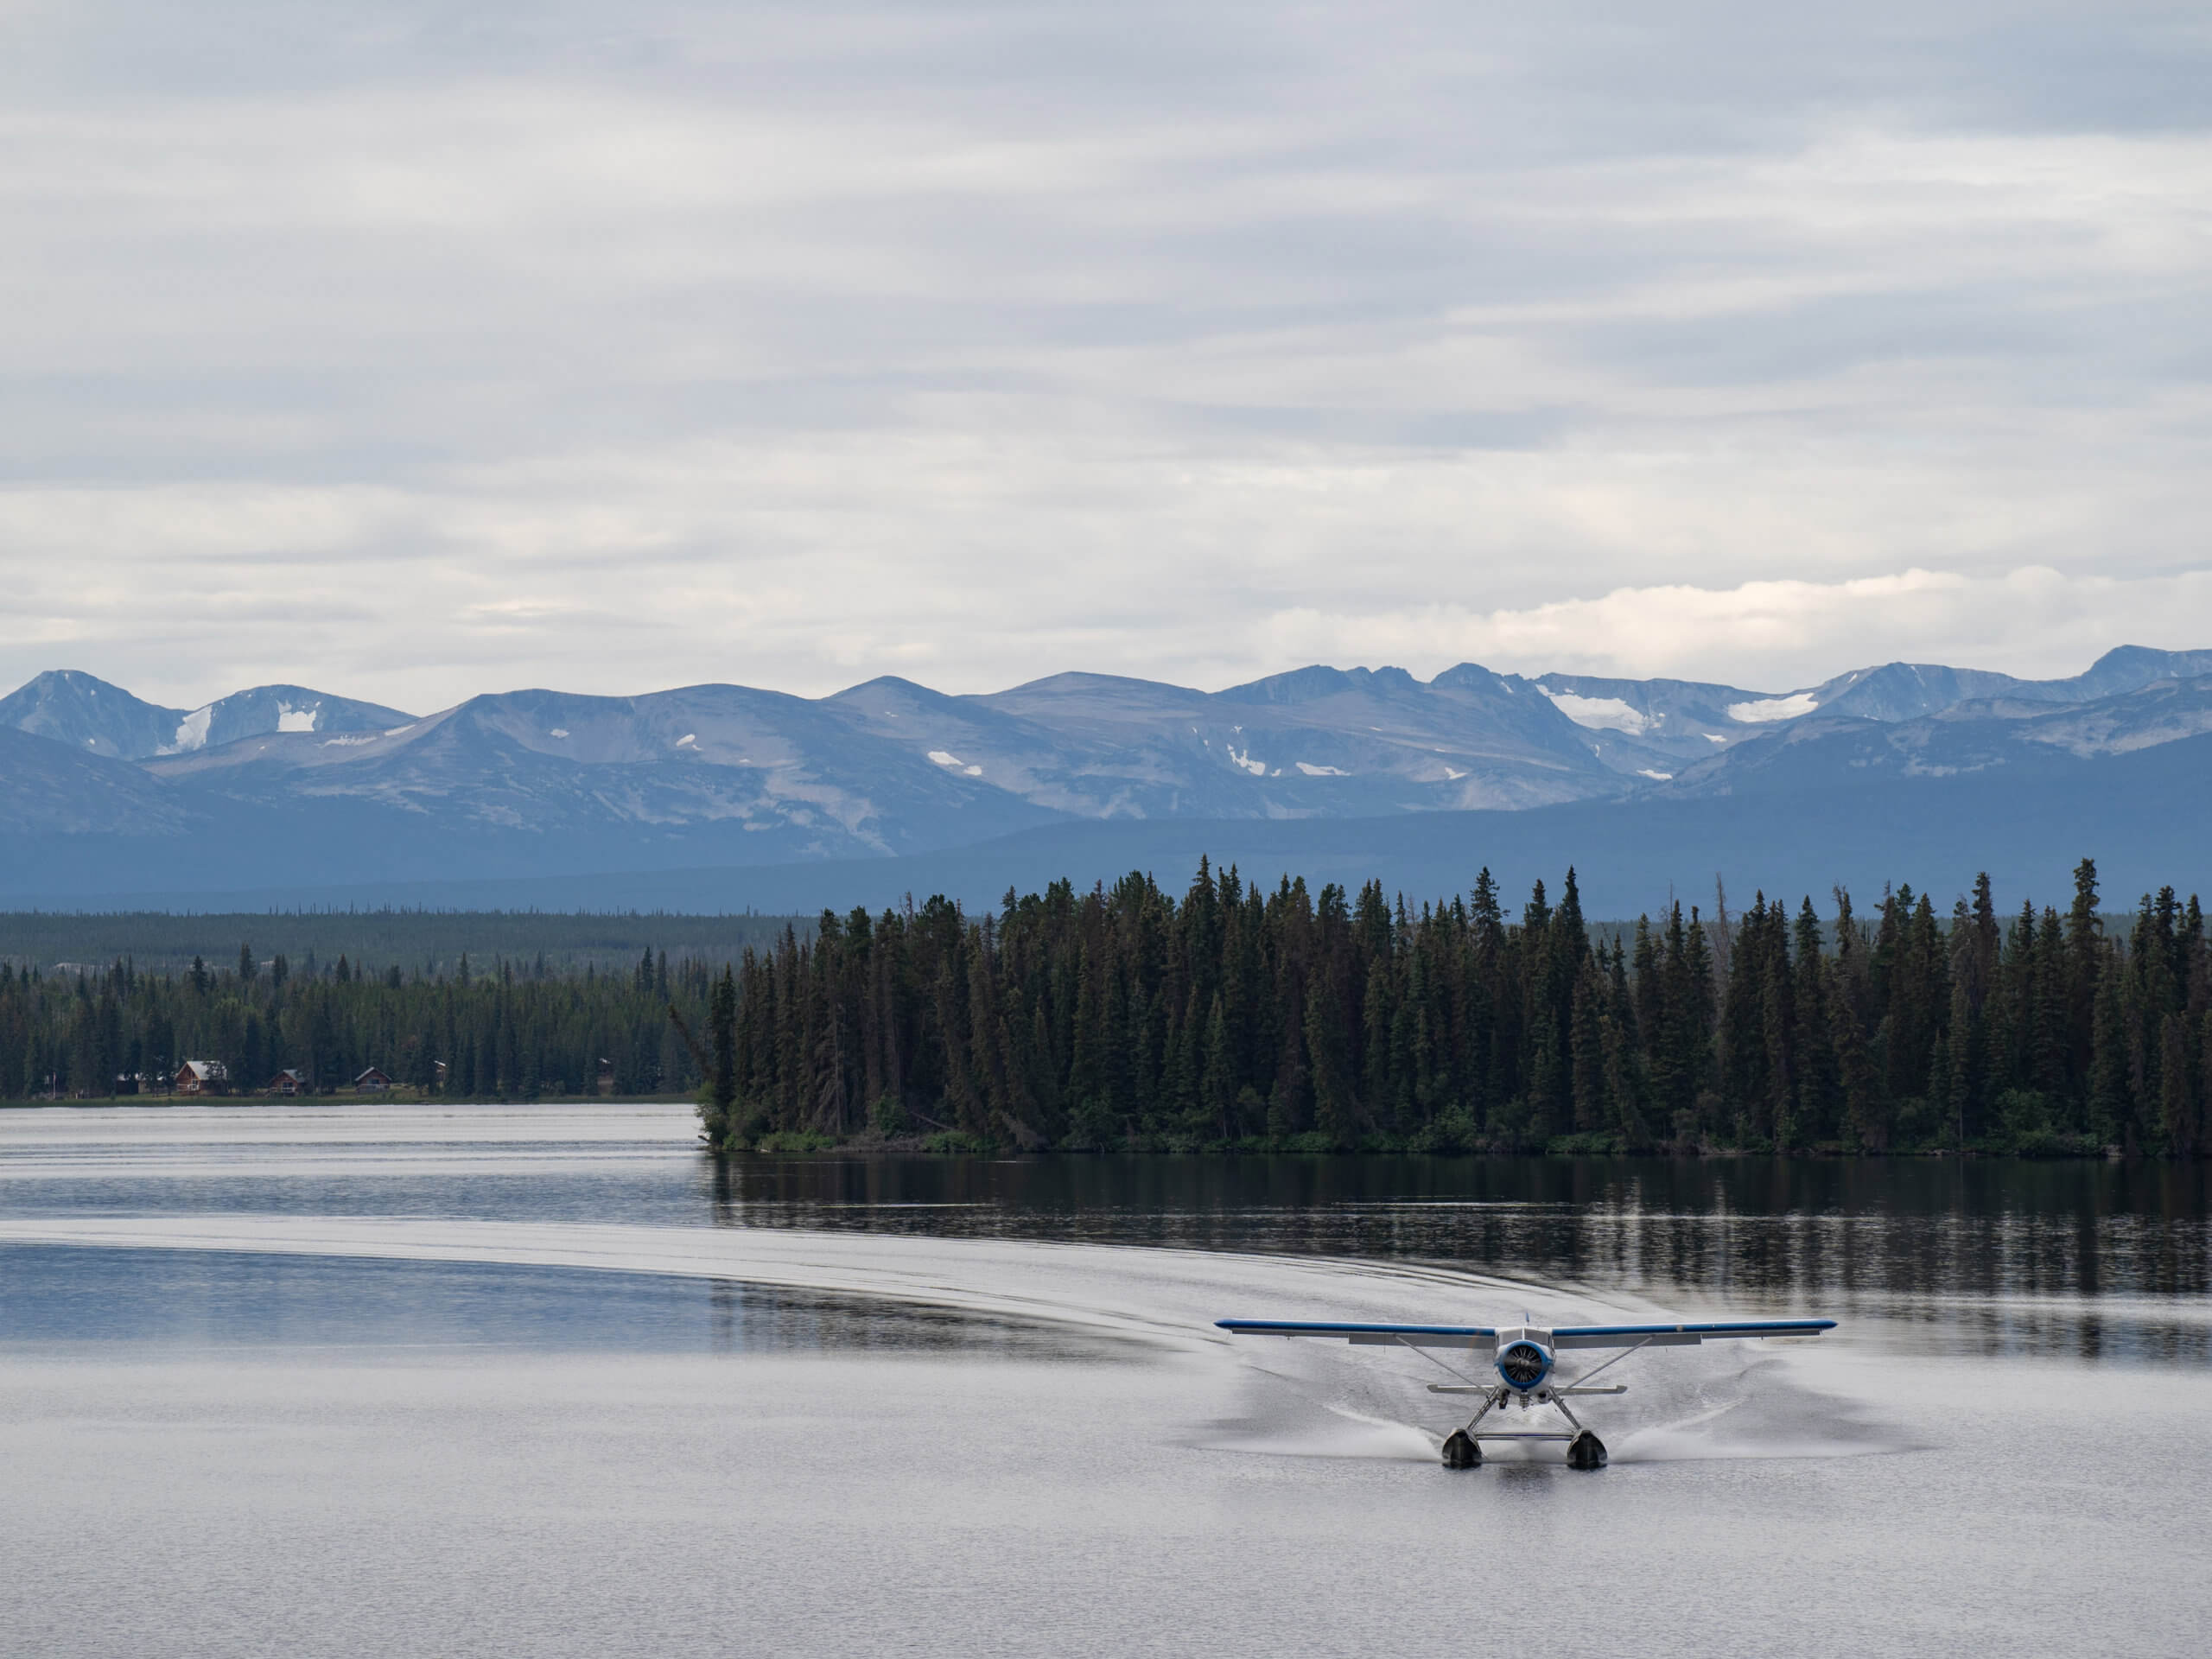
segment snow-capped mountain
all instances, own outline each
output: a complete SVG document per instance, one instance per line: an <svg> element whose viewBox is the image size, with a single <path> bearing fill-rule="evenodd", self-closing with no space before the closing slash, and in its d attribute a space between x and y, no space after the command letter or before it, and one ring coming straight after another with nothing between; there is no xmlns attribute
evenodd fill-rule
<svg viewBox="0 0 2212 1659"><path fill-rule="evenodd" d="M398 711L289 685L262 686L244 690L189 710L153 705L116 686L80 671L44 671L0 702L0 723L103 756L134 760L197 750L269 732L351 732L385 728L412 718Z"/></svg>
<svg viewBox="0 0 2212 1659"><path fill-rule="evenodd" d="M721 683L614 698L531 690L487 695L425 717L290 685L251 688L189 711L160 707L80 671L44 673L0 702L2 881L21 894L380 879L418 880L916 857L1060 823L1376 822L1427 813L1484 815L1608 803L1648 815L1662 802L1804 796L1934 779L2043 775L2055 766L2153 749L2212 730L2212 652L2173 653L2126 647L2070 679L2034 682L1937 665L1887 664L1794 691L1554 674L1526 678L1465 664L1423 682L1401 670L1311 667L1215 692L1110 677L1067 673L989 695L950 696L899 678L876 679L818 700Z"/></svg>
<svg viewBox="0 0 2212 1659"><path fill-rule="evenodd" d="M1836 714L1797 720L1681 773L1669 791L1681 796L1834 789L1889 780L1969 777L1998 772L2050 773L2071 761L2152 750L2212 732L2212 677L2163 680L2118 694L2068 705L2028 695L1960 701L1933 715L1895 721Z"/></svg>

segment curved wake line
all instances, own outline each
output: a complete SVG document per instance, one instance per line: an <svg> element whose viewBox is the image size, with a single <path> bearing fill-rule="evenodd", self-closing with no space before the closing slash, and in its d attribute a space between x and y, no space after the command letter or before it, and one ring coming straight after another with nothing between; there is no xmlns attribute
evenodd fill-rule
<svg viewBox="0 0 2212 1659"><path fill-rule="evenodd" d="M1211 1321L1229 1315L1296 1309L1311 1317L1421 1320L1439 1317L1512 1317L1525 1304L1548 1304L1563 1318L1607 1306L1586 1294L1566 1296L1527 1285L1427 1266L1091 1243L942 1238L823 1231L409 1218L232 1216L215 1217L0 1219L0 1243L519 1265L730 1280L772 1287L842 1293L1082 1327L1185 1348L1224 1346Z"/></svg>

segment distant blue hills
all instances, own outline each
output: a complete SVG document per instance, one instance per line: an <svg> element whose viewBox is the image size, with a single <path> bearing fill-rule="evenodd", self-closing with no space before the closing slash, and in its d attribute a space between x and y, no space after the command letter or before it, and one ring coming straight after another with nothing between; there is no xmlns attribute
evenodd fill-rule
<svg viewBox="0 0 2212 1659"><path fill-rule="evenodd" d="M1733 893L1876 892L1886 878L1953 892L1986 868L2013 898L2063 899L2074 862L2096 856L2115 901L2154 883L2212 884L2212 653L2120 647L2074 677L2039 682L1939 665L1890 664L1783 693L1681 681L1505 675L1464 664L1424 683L1401 670L1310 667L1214 693L1132 679L1069 673L987 696L950 696L901 679L880 678L818 700L721 683L618 698L528 690L481 696L424 717L294 686L254 687L195 709L166 709L81 671L48 671L0 701L0 905L194 908L358 903L484 907L816 910L944 892L974 906L1066 875L1085 884L1139 868L1179 888L1202 851L1258 879L1382 880L1417 899L1463 891L1485 863L1514 887L1576 865L1592 913L1634 914L1677 894L1706 903L1717 873Z"/></svg>

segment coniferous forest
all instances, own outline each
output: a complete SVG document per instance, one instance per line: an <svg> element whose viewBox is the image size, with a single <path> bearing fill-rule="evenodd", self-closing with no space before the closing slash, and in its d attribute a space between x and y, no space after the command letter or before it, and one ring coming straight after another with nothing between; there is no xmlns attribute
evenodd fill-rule
<svg viewBox="0 0 2212 1659"><path fill-rule="evenodd" d="M2101 913L2094 865L2081 864L2070 906L1999 914L1986 877L1946 912L1904 886L1863 913L1839 890L1827 912L1758 897L1741 913L1676 906L1622 928L1586 922L1573 872L1510 914L1486 870L1468 895L1414 906L1369 887L1251 886L1205 864L1179 900L1140 874L1082 894L1065 882L972 918L948 901L835 916L728 963L647 953L627 972L561 975L507 961L452 974L256 964L168 974L0 972L0 1093L10 1098L106 1096L114 1078L161 1077L188 1057L218 1060L245 1093L290 1066L313 1092L337 1092L372 1065L406 1088L460 1098L698 1092L709 1139L725 1150L875 1142L945 1147L1856 1153L1947 1149L2196 1157L2212 1150L2212 966L2199 901L2162 890L2117 926Z"/></svg>
<svg viewBox="0 0 2212 1659"><path fill-rule="evenodd" d="M343 955L328 965L258 961L247 944L234 963L167 973L141 972L126 959L94 973L47 973L0 967L0 1098L79 1098L166 1091L187 1060L212 1061L225 1078L215 1092L248 1096L265 1092L279 1071L296 1071L302 1092L324 1096L351 1091L364 1071L379 1069L396 1088L458 1099L533 1099L595 1092L635 1095L692 1091L700 1081L669 1013L672 1005L705 1007L719 963L647 951L626 972L560 974L541 959L473 965L464 954L452 973L358 969Z"/></svg>

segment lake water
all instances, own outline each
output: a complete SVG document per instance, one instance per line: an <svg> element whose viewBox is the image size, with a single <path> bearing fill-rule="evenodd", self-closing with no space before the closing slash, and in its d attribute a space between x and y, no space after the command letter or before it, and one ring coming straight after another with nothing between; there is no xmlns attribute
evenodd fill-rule
<svg viewBox="0 0 2212 1659"><path fill-rule="evenodd" d="M661 1107L270 1107L0 1111L0 1651L64 1655L1369 1653L1451 1644L1611 1653L2201 1653L2212 1621L2203 1493L2212 1485L2212 1239L2202 1170L2110 1164L1343 1159L704 1160L687 1111ZM1434 1453L1456 1417L1434 1358L1329 1344L1222 1339L1222 1315L1496 1322L1537 1319L1815 1313L1844 1321L1820 1343L1721 1344L1634 1356L1614 1370L1631 1392L1588 1403L1612 1466L1578 1475L1549 1448L1454 1473Z"/></svg>

